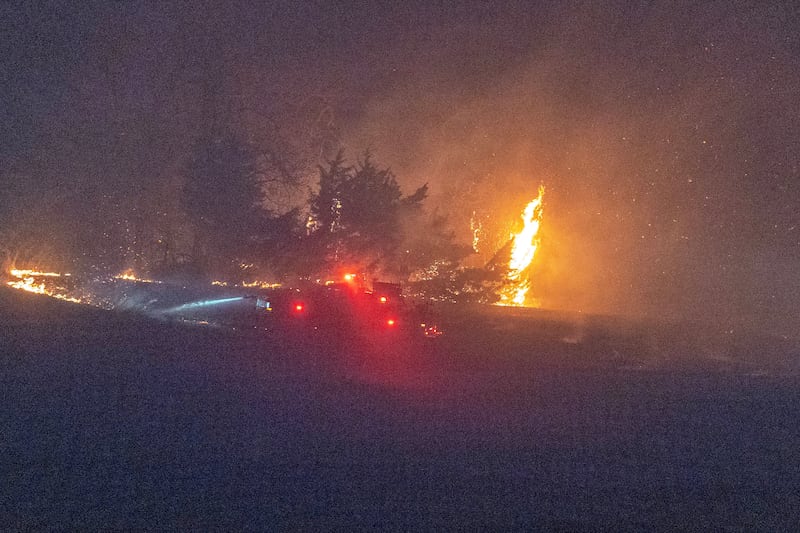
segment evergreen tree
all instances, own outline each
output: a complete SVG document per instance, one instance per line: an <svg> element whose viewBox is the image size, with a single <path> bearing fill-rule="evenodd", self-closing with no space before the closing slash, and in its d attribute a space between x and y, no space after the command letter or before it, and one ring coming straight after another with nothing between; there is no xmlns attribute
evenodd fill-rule
<svg viewBox="0 0 800 533"><path fill-rule="evenodd" d="M258 162L258 154L251 145L231 129L215 127L207 134L200 137L195 144L189 164L183 192L184 207L194 230L193 259L204 271L218 275L233 275L241 264L252 260L253 244L258 241L260 232L264 229L266 213L263 207L264 195Z"/></svg>
<svg viewBox="0 0 800 533"><path fill-rule="evenodd" d="M427 195L427 184L419 188L412 194L404 197L394 174L388 169L382 169L374 164L369 153L353 167L346 166L341 151L327 166L320 168L320 179L318 192L311 199L311 219L310 234L307 240L306 253L312 269L330 272L338 267L353 268L372 273L388 273L400 276L407 275L400 266L406 223L418 213Z"/></svg>

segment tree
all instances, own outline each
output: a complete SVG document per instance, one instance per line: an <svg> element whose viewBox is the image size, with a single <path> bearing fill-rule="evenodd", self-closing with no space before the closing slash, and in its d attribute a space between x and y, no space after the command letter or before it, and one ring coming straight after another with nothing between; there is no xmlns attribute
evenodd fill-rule
<svg viewBox="0 0 800 533"><path fill-rule="evenodd" d="M319 189L310 202L310 224L305 253L311 270L330 272L337 267L357 268L361 271L404 279L418 265L408 259L410 234L420 234L420 221L424 215L422 205L428 193L427 184L420 187L411 195L404 196L394 174L388 169L382 169L374 164L368 152L354 167L346 166L341 152L324 167L320 167Z"/></svg>
<svg viewBox="0 0 800 533"><path fill-rule="evenodd" d="M240 266L253 260L253 248L265 226L268 214L263 207L264 198L263 181L260 173L258 154L250 144L230 128L213 126L208 134L201 136L195 144L189 163L183 191L184 207L194 230L193 260L206 272L224 276L233 275L240 270Z"/></svg>

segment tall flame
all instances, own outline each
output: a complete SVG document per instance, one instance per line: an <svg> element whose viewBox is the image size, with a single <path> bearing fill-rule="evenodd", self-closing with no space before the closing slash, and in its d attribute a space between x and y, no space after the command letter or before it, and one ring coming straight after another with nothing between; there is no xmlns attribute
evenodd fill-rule
<svg viewBox="0 0 800 533"><path fill-rule="evenodd" d="M543 211L544 186L539 186L538 196L526 206L521 216L524 225L521 231L512 236L512 245L506 280L506 285L500 292L499 305L520 306L525 305L527 294L531 286L530 278L523 275L534 259L540 240L539 232Z"/></svg>

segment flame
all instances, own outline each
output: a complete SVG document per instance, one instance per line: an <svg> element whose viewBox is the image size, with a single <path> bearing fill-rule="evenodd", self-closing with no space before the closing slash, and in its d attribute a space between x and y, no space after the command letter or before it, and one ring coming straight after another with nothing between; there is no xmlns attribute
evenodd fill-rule
<svg viewBox="0 0 800 533"><path fill-rule="evenodd" d="M280 283L265 281L257 280L249 282L242 282L240 286L247 288L260 288L265 289L278 288L283 285Z"/></svg>
<svg viewBox="0 0 800 533"><path fill-rule="evenodd" d="M44 272L35 270L25 269L27 270L19 269L12 269L8 272L13 276L19 278L24 278L32 276L41 277L60 277L63 275L59 273L49 272ZM65 274L65 276L69 276L69 274Z"/></svg>
<svg viewBox="0 0 800 533"><path fill-rule="evenodd" d="M236 283L220 280L213 280L210 285L222 287L236 287L253 288L270 289L282 287L281 283L259 280L247 281L243 281L240 283ZM160 281L155 283L161 283Z"/></svg>
<svg viewBox="0 0 800 533"><path fill-rule="evenodd" d="M10 269L9 274L18 280L7 282L7 285L15 289L38 294L50 296L58 299L75 303L82 303L79 299L68 296L62 292L58 292L58 287L48 287L48 284L43 281L37 282L37 278L56 278L69 277L71 274L63 274L52 272L47 272L30 269Z"/></svg>
<svg viewBox="0 0 800 533"><path fill-rule="evenodd" d="M539 232L543 211L544 186L540 186L537 198L533 199L525 208L521 216L524 225L521 231L516 235L512 234L512 243L511 252L506 279L507 284L500 292L499 305L518 306L525 306L526 297L531 285L530 278L522 276L534 259L540 240Z"/></svg>
<svg viewBox="0 0 800 533"><path fill-rule="evenodd" d="M479 253L479 244L481 239L481 235L483 231L482 222L476 217L476 213L474 209L470 218L470 228L472 232L473 236L472 241L472 247L475 253Z"/></svg>
<svg viewBox="0 0 800 533"><path fill-rule="evenodd" d="M117 279L124 280L136 281L137 279L132 269L129 269L113 277Z"/></svg>
<svg viewBox="0 0 800 533"><path fill-rule="evenodd" d="M145 283L153 283L160 284L161 282L159 281L145 278L141 278L137 276L133 269L128 269L117 275L113 276L114 279L121 280L138 282Z"/></svg>

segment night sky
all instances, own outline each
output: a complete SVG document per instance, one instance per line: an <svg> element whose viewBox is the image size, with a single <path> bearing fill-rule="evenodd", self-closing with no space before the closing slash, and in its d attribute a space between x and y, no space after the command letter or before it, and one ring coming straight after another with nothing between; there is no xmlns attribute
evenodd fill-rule
<svg viewBox="0 0 800 533"><path fill-rule="evenodd" d="M65 3L4 2L0 7L0 177L8 227L46 220L53 241L75 238L86 210L112 210L160 187L178 174L197 132L221 109L259 142L277 144L315 163L341 146L351 159L369 149L378 163L391 167L407 192L428 181L431 193L427 206L448 214L458 236L468 244L473 211L499 242L541 183L546 187L544 223L533 291L546 307L601 313L713 320L726 327L757 326L792 333L800 326L800 10L796 2L724 2L448 3L440 2L362 3L316 2Z"/></svg>

